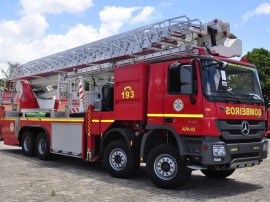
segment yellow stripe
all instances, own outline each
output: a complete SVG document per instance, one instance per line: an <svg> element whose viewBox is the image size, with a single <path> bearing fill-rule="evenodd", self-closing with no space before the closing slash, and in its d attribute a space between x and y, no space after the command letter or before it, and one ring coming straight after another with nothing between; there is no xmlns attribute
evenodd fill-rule
<svg viewBox="0 0 270 202"><path fill-rule="evenodd" d="M164 117L164 114L147 114L148 117Z"/></svg>
<svg viewBox="0 0 270 202"><path fill-rule="evenodd" d="M80 123L84 122L84 119L70 119L72 118L67 119L63 119L47 118L43 119L45 118L20 118L20 120L25 121L36 121L53 122L82 122ZM93 123L99 123L97 122L107 123L111 123L115 121L116 120L92 120ZM0 120L14 120L15 122L16 118L0 118Z"/></svg>
<svg viewBox="0 0 270 202"><path fill-rule="evenodd" d="M1 120L5 120L14 121L17 119L15 118L1 118Z"/></svg>
<svg viewBox="0 0 270 202"><path fill-rule="evenodd" d="M164 114L164 117L176 117L179 118L177 117L188 118L203 118L203 114Z"/></svg>
<svg viewBox="0 0 270 202"><path fill-rule="evenodd" d="M148 117L164 117L179 118L203 118L203 114L147 114Z"/></svg>
<svg viewBox="0 0 270 202"><path fill-rule="evenodd" d="M58 118L20 118L20 120L24 120L35 121L52 122L84 122L84 119L79 119L65 118L66 119L61 118L57 119Z"/></svg>
<svg viewBox="0 0 270 202"><path fill-rule="evenodd" d="M115 121L116 120L98 120L94 119L93 118L92 123L100 123L98 122L107 123L111 123Z"/></svg>
<svg viewBox="0 0 270 202"><path fill-rule="evenodd" d="M115 121L113 120L101 120L101 122L106 123L111 123Z"/></svg>

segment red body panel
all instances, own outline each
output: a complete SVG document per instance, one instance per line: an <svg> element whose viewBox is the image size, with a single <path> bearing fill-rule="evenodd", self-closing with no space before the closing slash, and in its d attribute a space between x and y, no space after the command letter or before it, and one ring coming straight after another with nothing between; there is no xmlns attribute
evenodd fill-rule
<svg viewBox="0 0 270 202"><path fill-rule="evenodd" d="M19 81L21 82L18 82L19 87L18 88L20 92L17 93L15 100L19 105L21 109L28 109L39 108L39 106L35 95L28 82L24 81Z"/></svg>
<svg viewBox="0 0 270 202"><path fill-rule="evenodd" d="M11 145L18 145L18 139L15 134L15 119L9 119L4 121L3 120L2 132L2 136L4 140L4 144Z"/></svg>
<svg viewBox="0 0 270 202"><path fill-rule="evenodd" d="M115 69L115 88L114 92L115 102L115 120L146 120L147 97L148 81L148 76L149 68L148 64L141 63L137 64L123 67L119 67Z"/></svg>
<svg viewBox="0 0 270 202"><path fill-rule="evenodd" d="M267 125L268 127L266 133L267 136L270 136L270 108L268 108L267 113L267 120L268 124Z"/></svg>
<svg viewBox="0 0 270 202"><path fill-rule="evenodd" d="M90 125L91 130L91 134L98 135L100 135L104 133L110 126L115 120L114 117L114 112L96 112L92 111L91 113L91 117L90 121L87 122L87 124L85 124L86 131L87 131L89 127L89 123L91 126Z"/></svg>
<svg viewBox="0 0 270 202"><path fill-rule="evenodd" d="M148 102L148 108L147 115L148 113L148 118L147 120L148 124L163 124L163 117L157 116L149 116L152 114L163 114L164 110L164 78L165 71L164 64L154 64L152 65L151 65L149 81Z"/></svg>
<svg viewBox="0 0 270 202"><path fill-rule="evenodd" d="M217 112L215 107L215 103L213 102L208 102L204 97L203 100L203 105L204 117L202 121L202 129L201 134L209 136L219 136L221 135L220 131L217 130L216 124L217 116Z"/></svg>

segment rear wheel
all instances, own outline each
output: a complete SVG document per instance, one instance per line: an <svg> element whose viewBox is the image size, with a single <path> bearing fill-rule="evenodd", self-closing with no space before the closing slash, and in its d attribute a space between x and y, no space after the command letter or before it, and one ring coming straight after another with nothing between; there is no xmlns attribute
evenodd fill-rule
<svg viewBox="0 0 270 202"><path fill-rule="evenodd" d="M222 179L227 177L234 173L235 169L229 170L216 170L204 169L206 170L201 170L202 173L206 176L213 179Z"/></svg>
<svg viewBox="0 0 270 202"><path fill-rule="evenodd" d="M38 136L36 142L36 153L39 159L44 160L48 160L50 156L50 147L49 140L47 136L44 132L40 132Z"/></svg>
<svg viewBox="0 0 270 202"><path fill-rule="evenodd" d="M34 156L35 154L35 139L33 135L28 131L26 131L23 133L22 140L22 150L25 156Z"/></svg>
<svg viewBox="0 0 270 202"><path fill-rule="evenodd" d="M148 156L147 163L147 170L151 180L154 184L161 188L169 189L174 188L176 188L182 185L187 182L191 174L191 170L186 167L185 162L180 159L180 157L179 153L176 148L170 145L160 145L162 146L158 146L151 151Z"/></svg>
<svg viewBox="0 0 270 202"><path fill-rule="evenodd" d="M114 141L107 146L104 153L104 157L103 162L104 166L109 173L114 177L121 178L127 178L131 177L136 174L138 170L140 165L139 162L139 155L138 155L133 151L128 149L127 145L123 142L118 140L119 141Z"/></svg>

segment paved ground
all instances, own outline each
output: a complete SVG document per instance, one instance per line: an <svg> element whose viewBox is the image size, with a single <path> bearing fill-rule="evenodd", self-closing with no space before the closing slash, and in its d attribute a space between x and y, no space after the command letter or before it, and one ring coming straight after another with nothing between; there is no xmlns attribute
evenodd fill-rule
<svg viewBox="0 0 270 202"><path fill-rule="evenodd" d="M227 179L219 181L206 178L199 171L193 172L191 179L186 185L176 190L164 190L156 188L150 181L143 166L135 179L126 180L114 179L102 168L101 163L92 164L78 159L58 156L51 161L45 162L33 157L24 157L20 149L3 145L0 141L0 202L19 201L19 202L30 201L77 201L75 202L84 201L141 201L168 201L227 201L270 201L270 157L260 165L252 168L239 169Z"/></svg>

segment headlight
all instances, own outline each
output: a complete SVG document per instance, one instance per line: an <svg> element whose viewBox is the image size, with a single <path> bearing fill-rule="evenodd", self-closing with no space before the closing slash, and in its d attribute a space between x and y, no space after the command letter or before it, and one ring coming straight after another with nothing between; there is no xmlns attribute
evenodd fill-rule
<svg viewBox="0 0 270 202"><path fill-rule="evenodd" d="M268 141L266 141L263 143L262 150L263 152L268 153Z"/></svg>
<svg viewBox="0 0 270 202"><path fill-rule="evenodd" d="M225 145L213 145L213 155L214 157L218 157L227 156L227 150Z"/></svg>

